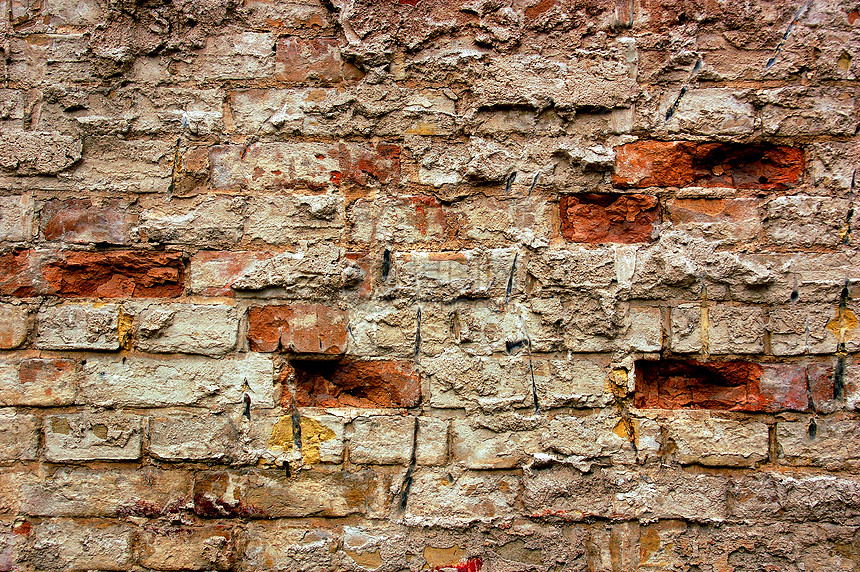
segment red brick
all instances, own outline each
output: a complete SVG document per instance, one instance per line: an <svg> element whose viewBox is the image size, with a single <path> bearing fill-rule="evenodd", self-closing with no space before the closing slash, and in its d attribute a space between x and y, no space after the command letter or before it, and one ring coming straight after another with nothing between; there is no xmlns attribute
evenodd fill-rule
<svg viewBox="0 0 860 572"><path fill-rule="evenodd" d="M348 80L360 79L362 73L354 66L342 60L340 50L341 41L336 38L316 38L308 39L299 37L290 36L279 38L276 49L276 59L284 66L279 69L279 79L290 82L302 83L312 80L324 83L332 83Z"/></svg>
<svg viewBox="0 0 860 572"><path fill-rule="evenodd" d="M36 281L32 261L32 251L26 250L24 251L16 251L0 254L0 295L24 297L34 295Z"/></svg>
<svg viewBox="0 0 860 572"><path fill-rule="evenodd" d="M841 408L841 404L835 399L834 382L834 375L835 371L832 363L818 363L816 364L811 364L807 367L810 397L812 401L813 407L817 412L829 413Z"/></svg>
<svg viewBox="0 0 860 572"><path fill-rule="evenodd" d="M61 254L61 259L43 266L43 275L56 294L63 296L115 297L175 297L182 293L184 286L184 265L181 252L125 251L94 252L68 251Z"/></svg>
<svg viewBox="0 0 860 572"><path fill-rule="evenodd" d="M121 244L126 243L129 229L134 222L134 217L123 212L121 206L117 204L103 206L95 205L89 200L73 200L49 201L42 206L40 231L46 240L61 240L65 242Z"/></svg>
<svg viewBox="0 0 860 572"><path fill-rule="evenodd" d="M622 195L586 193L573 195L563 195L560 200L561 232L565 239L572 242L593 243L613 242L622 243L648 242L653 240L654 227L659 218L659 209L656 197L642 194Z"/></svg>
<svg viewBox="0 0 860 572"><path fill-rule="evenodd" d="M756 412L773 412L789 410L802 411L808 410L806 367L787 364L762 365L743 361L709 362L698 362L690 360L670 360L648 361L636 361L635 406L639 408L683 409L705 409Z"/></svg>
<svg viewBox="0 0 860 572"><path fill-rule="evenodd" d="M392 144L380 144L370 147L346 144L339 144L338 154L341 171L341 178L362 185L367 185L371 178L383 183L396 182L400 176L400 147Z"/></svg>
<svg viewBox="0 0 860 572"><path fill-rule="evenodd" d="M288 306L268 306L249 309L249 327L247 336L252 350L270 352L281 350L298 354L343 354L346 350L348 318L345 312L333 307L315 304L295 304Z"/></svg>
<svg viewBox="0 0 860 572"><path fill-rule="evenodd" d="M781 190L799 182L804 166L804 154L802 149L782 146L776 147L769 146L714 143L639 141L614 148L616 153L615 170L612 179L614 186L626 188L702 186L700 187L728 187L750 189Z"/></svg>
<svg viewBox="0 0 860 572"><path fill-rule="evenodd" d="M385 360L359 361L345 360L340 362L330 361L292 361L295 369L296 393L295 398L298 406L328 407L414 407L420 403L421 393L419 378L411 361L402 360ZM290 395L285 392L284 406L290 406Z"/></svg>

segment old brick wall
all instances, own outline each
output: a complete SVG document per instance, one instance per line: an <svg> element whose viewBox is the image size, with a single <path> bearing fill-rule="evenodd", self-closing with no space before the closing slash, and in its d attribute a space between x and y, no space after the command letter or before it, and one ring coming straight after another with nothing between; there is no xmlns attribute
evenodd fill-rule
<svg viewBox="0 0 860 572"><path fill-rule="evenodd" d="M827 571L860 570L860 340L856 315L860 285L856 211L860 5L854 0L456 0L1 0L0 182L0 571L66 570L503 571Z"/></svg>

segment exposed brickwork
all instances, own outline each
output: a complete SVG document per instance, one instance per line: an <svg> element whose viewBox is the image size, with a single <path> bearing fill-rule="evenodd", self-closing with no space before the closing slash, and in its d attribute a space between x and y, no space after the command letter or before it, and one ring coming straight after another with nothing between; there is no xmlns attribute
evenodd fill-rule
<svg viewBox="0 0 860 572"><path fill-rule="evenodd" d="M709 143L642 141L616 147L616 168L612 178L614 186L639 188L652 187L683 187L692 186L715 187L732 187L743 189L781 190L798 183L804 168L804 154L802 149L783 146L774 147L768 146Z"/></svg>
<svg viewBox="0 0 860 572"><path fill-rule="evenodd" d="M43 273L48 284L57 294L62 296L118 298L123 297L175 297L184 290L184 264L182 254L174 252L130 251L88 252L67 251L59 254L59 260L46 264L43 268Z"/></svg>
<svg viewBox="0 0 860 572"><path fill-rule="evenodd" d="M860 570L860 273L858 189L860 158L860 18L855 1L446 0L0 0L0 490L0 572L117 571L450 572Z"/></svg>
<svg viewBox="0 0 860 572"><path fill-rule="evenodd" d="M656 197L648 195L612 195L583 194L579 195L563 195L560 200L561 222L561 231L564 238L572 242L595 243L609 242L624 243L649 242L654 238L655 226L659 218L659 209Z"/></svg>

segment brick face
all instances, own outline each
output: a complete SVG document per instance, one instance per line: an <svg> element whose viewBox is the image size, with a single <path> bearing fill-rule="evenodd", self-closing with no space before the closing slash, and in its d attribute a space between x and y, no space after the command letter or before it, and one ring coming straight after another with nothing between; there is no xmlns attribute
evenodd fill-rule
<svg viewBox="0 0 860 572"><path fill-rule="evenodd" d="M857 167L860 163L860 13L846 0L711 2L667 0L478 0L275 0L142 2L94 0L0 0L0 325L0 572L55 570L400 571L477 572L575 570L857 570L860 526L860 269Z"/></svg>

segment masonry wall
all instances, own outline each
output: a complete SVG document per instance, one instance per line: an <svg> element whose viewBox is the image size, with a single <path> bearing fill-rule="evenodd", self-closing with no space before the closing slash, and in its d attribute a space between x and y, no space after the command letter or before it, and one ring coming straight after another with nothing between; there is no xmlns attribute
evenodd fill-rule
<svg viewBox="0 0 860 572"><path fill-rule="evenodd" d="M856 336L860 269L857 234L859 4L855 1L517 0L287 0L0 0L2 44L0 108L0 570L617 571L860 570L860 337Z"/></svg>

